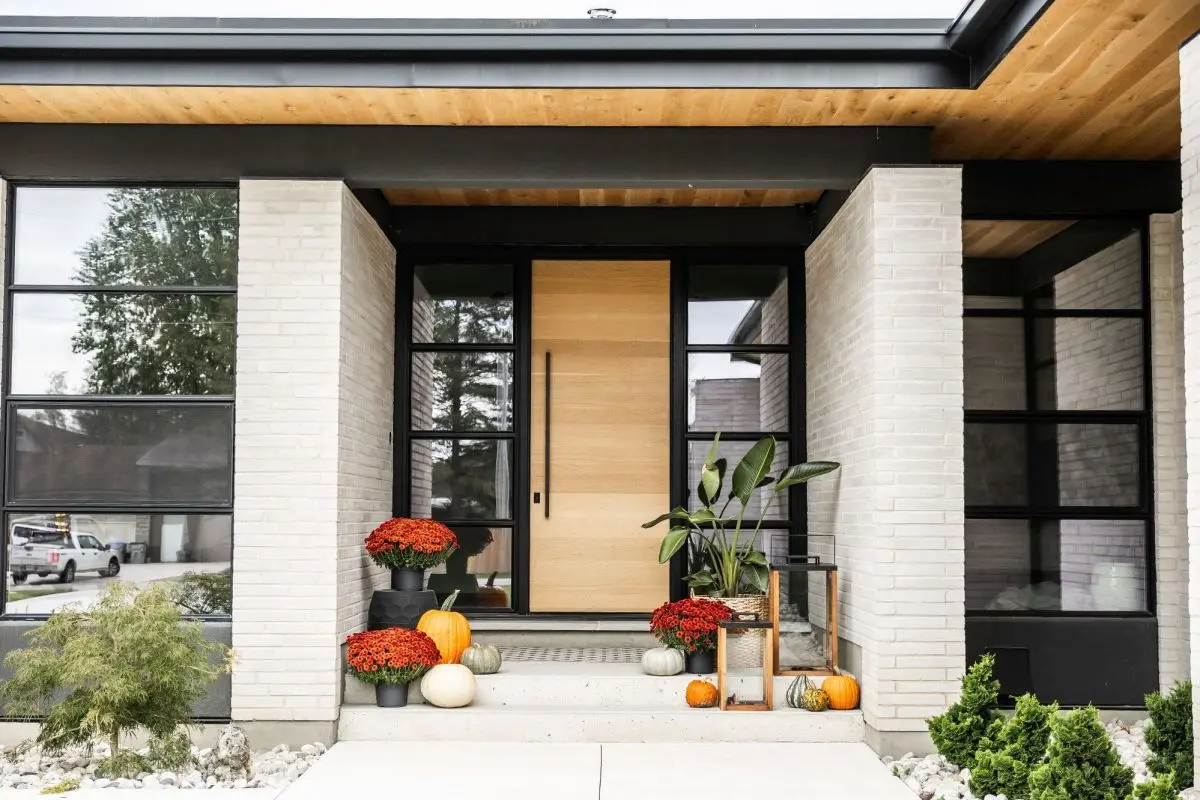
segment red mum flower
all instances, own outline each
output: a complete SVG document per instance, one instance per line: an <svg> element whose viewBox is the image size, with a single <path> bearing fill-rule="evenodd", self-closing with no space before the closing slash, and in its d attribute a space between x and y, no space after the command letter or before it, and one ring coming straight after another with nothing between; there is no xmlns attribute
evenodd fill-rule
<svg viewBox="0 0 1200 800"><path fill-rule="evenodd" d="M721 601L703 598L687 598L671 603L665 603L653 612L650 628L655 637L666 647L681 650L685 652L711 651L716 649L716 633L719 621L732 618L732 610Z"/></svg>

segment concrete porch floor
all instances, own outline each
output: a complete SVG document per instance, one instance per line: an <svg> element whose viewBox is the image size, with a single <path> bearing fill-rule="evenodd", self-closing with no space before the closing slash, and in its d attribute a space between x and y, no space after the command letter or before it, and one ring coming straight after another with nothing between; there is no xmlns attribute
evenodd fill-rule
<svg viewBox="0 0 1200 800"><path fill-rule="evenodd" d="M652 796L658 800L693 800L698 796L820 797L824 800L913 800L913 796L865 744L844 743L780 744L551 744L423 742L339 742L296 783L284 790L278 800L328 800L334 798L400 796L411 797L472 798L485 796L492 800L540 798L619 800Z"/></svg>

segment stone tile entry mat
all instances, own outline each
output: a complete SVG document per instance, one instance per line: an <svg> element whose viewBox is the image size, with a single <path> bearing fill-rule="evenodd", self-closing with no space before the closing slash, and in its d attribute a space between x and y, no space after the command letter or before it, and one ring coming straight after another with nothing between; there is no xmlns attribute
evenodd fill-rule
<svg viewBox="0 0 1200 800"><path fill-rule="evenodd" d="M645 648L635 647L543 647L501 646L499 648L503 660L511 662L550 662L583 663L640 664Z"/></svg>

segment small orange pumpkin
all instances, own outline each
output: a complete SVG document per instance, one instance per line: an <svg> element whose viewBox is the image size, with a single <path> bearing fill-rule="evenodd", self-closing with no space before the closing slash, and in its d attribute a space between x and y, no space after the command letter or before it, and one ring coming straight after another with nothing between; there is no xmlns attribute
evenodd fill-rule
<svg viewBox="0 0 1200 800"><path fill-rule="evenodd" d="M503 588L493 585L499 572L493 572L489 577L485 586L480 588L476 594L475 601L478 606L492 608L508 608L509 604L508 598Z"/></svg>
<svg viewBox="0 0 1200 800"><path fill-rule="evenodd" d="M453 664L458 663L463 652L471 643L471 634L468 622L462 614L451 610L453 605L459 594L459 590L455 590L444 602L440 608L427 611L421 616L416 626L418 630L426 634L435 642L441 655L441 664Z"/></svg>
<svg viewBox="0 0 1200 800"><path fill-rule="evenodd" d="M705 680L693 680L687 684L685 696L687 704L694 708L710 708L718 705L718 695L716 686Z"/></svg>
<svg viewBox="0 0 1200 800"><path fill-rule="evenodd" d="M829 695L829 707L834 710L851 710L856 708L859 702L860 696L859 686L854 678L848 675L836 675L825 678L821 687Z"/></svg>

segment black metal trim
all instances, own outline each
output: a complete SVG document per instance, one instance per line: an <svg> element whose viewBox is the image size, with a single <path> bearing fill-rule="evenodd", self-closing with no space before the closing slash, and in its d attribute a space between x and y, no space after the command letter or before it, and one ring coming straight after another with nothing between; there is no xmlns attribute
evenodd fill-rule
<svg viewBox="0 0 1200 800"><path fill-rule="evenodd" d="M517 347L514 362L514 408L522 412L514 415L517 459L514 481L515 497L513 511L518 524L513 532L514 550L512 557L512 612L519 614L528 614L530 598L531 513L532 389L532 261L527 257L512 260L514 283L514 339Z"/></svg>
<svg viewBox="0 0 1200 800"><path fill-rule="evenodd" d="M178 18L169 20L98 17L12 17L0 30L0 47L11 53L0 73L0 82L36 85L75 84L237 86L315 86L664 87L727 86L807 88L823 87L976 88L1042 13L1051 0L976 0L956 19L873 19L615 20L521 19L339 20Z"/></svg>
<svg viewBox="0 0 1200 800"><path fill-rule="evenodd" d="M669 423L670 453L669 457L671 508L684 507L687 497L687 463L685 442L688 426L688 370L686 344L688 336L688 265L685 259L677 256L671 259L670 302L670 400ZM672 558L669 565L669 599L675 601L687 597L689 589L683 578L689 572L688 550L685 546Z"/></svg>
<svg viewBox="0 0 1200 800"><path fill-rule="evenodd" d="M544 458L543 489L544 497L543 510L545 519L550 519L551 491L551 469L552 465L551 448L551 403L552 399L551 386L551 377L552 359L551 354L548 349L545 354L545 366L544 385L545 393L543 413L544 421L544 433L543 450Z"/></svg>
<svg viewBox="0 0 1200 800"><path fill-rule="evenodd" d="M1137 217L1155 213L1172 213L1183 207L1179 160L1137 161L1120 160L1100 161L1032 161L993 160L963 162L963 219L1073 219L1123 215Z"/></svg>
<svg viewBox="0 0 1200 800"><path fill-rule="evenodd" d="M412 188L502 188L636 189L640 188L827 189L850 188L870 166L880 163L931 164L931 127L610 127L345 125L182 125L10 123L0 126L0 173L17 180L44 178L105 181L225 181L282 176L292 179L341 179L353 188L393 186ZM491 214L503 217L519 213L509 209L453 209L469 216L488 238L474 242L546 243L545 237L583 211L584 220L557 234L562 245L596 240L594 225L608 216L633 215L621 209L590 208L541 211L542 232L530 240L505 236L483 226ZM794 243L807 237L807 228L799 221L772 234L765 225L764 243ZM409 241L407 220L394 211L393 222L401 241ZM640 227L641 242L625 238L623 244L663 244ZM418 218L413 231L428 242L431 224ZM434 232L445 244L467 234L463 230L448 236L444 227ZM718 231L708 231L698 244L723 243ZM671 212L660 208L656 225L670 224ZM753 216L762 209L740 209ZM756 216L785 213L771 210Z"/></svg>

